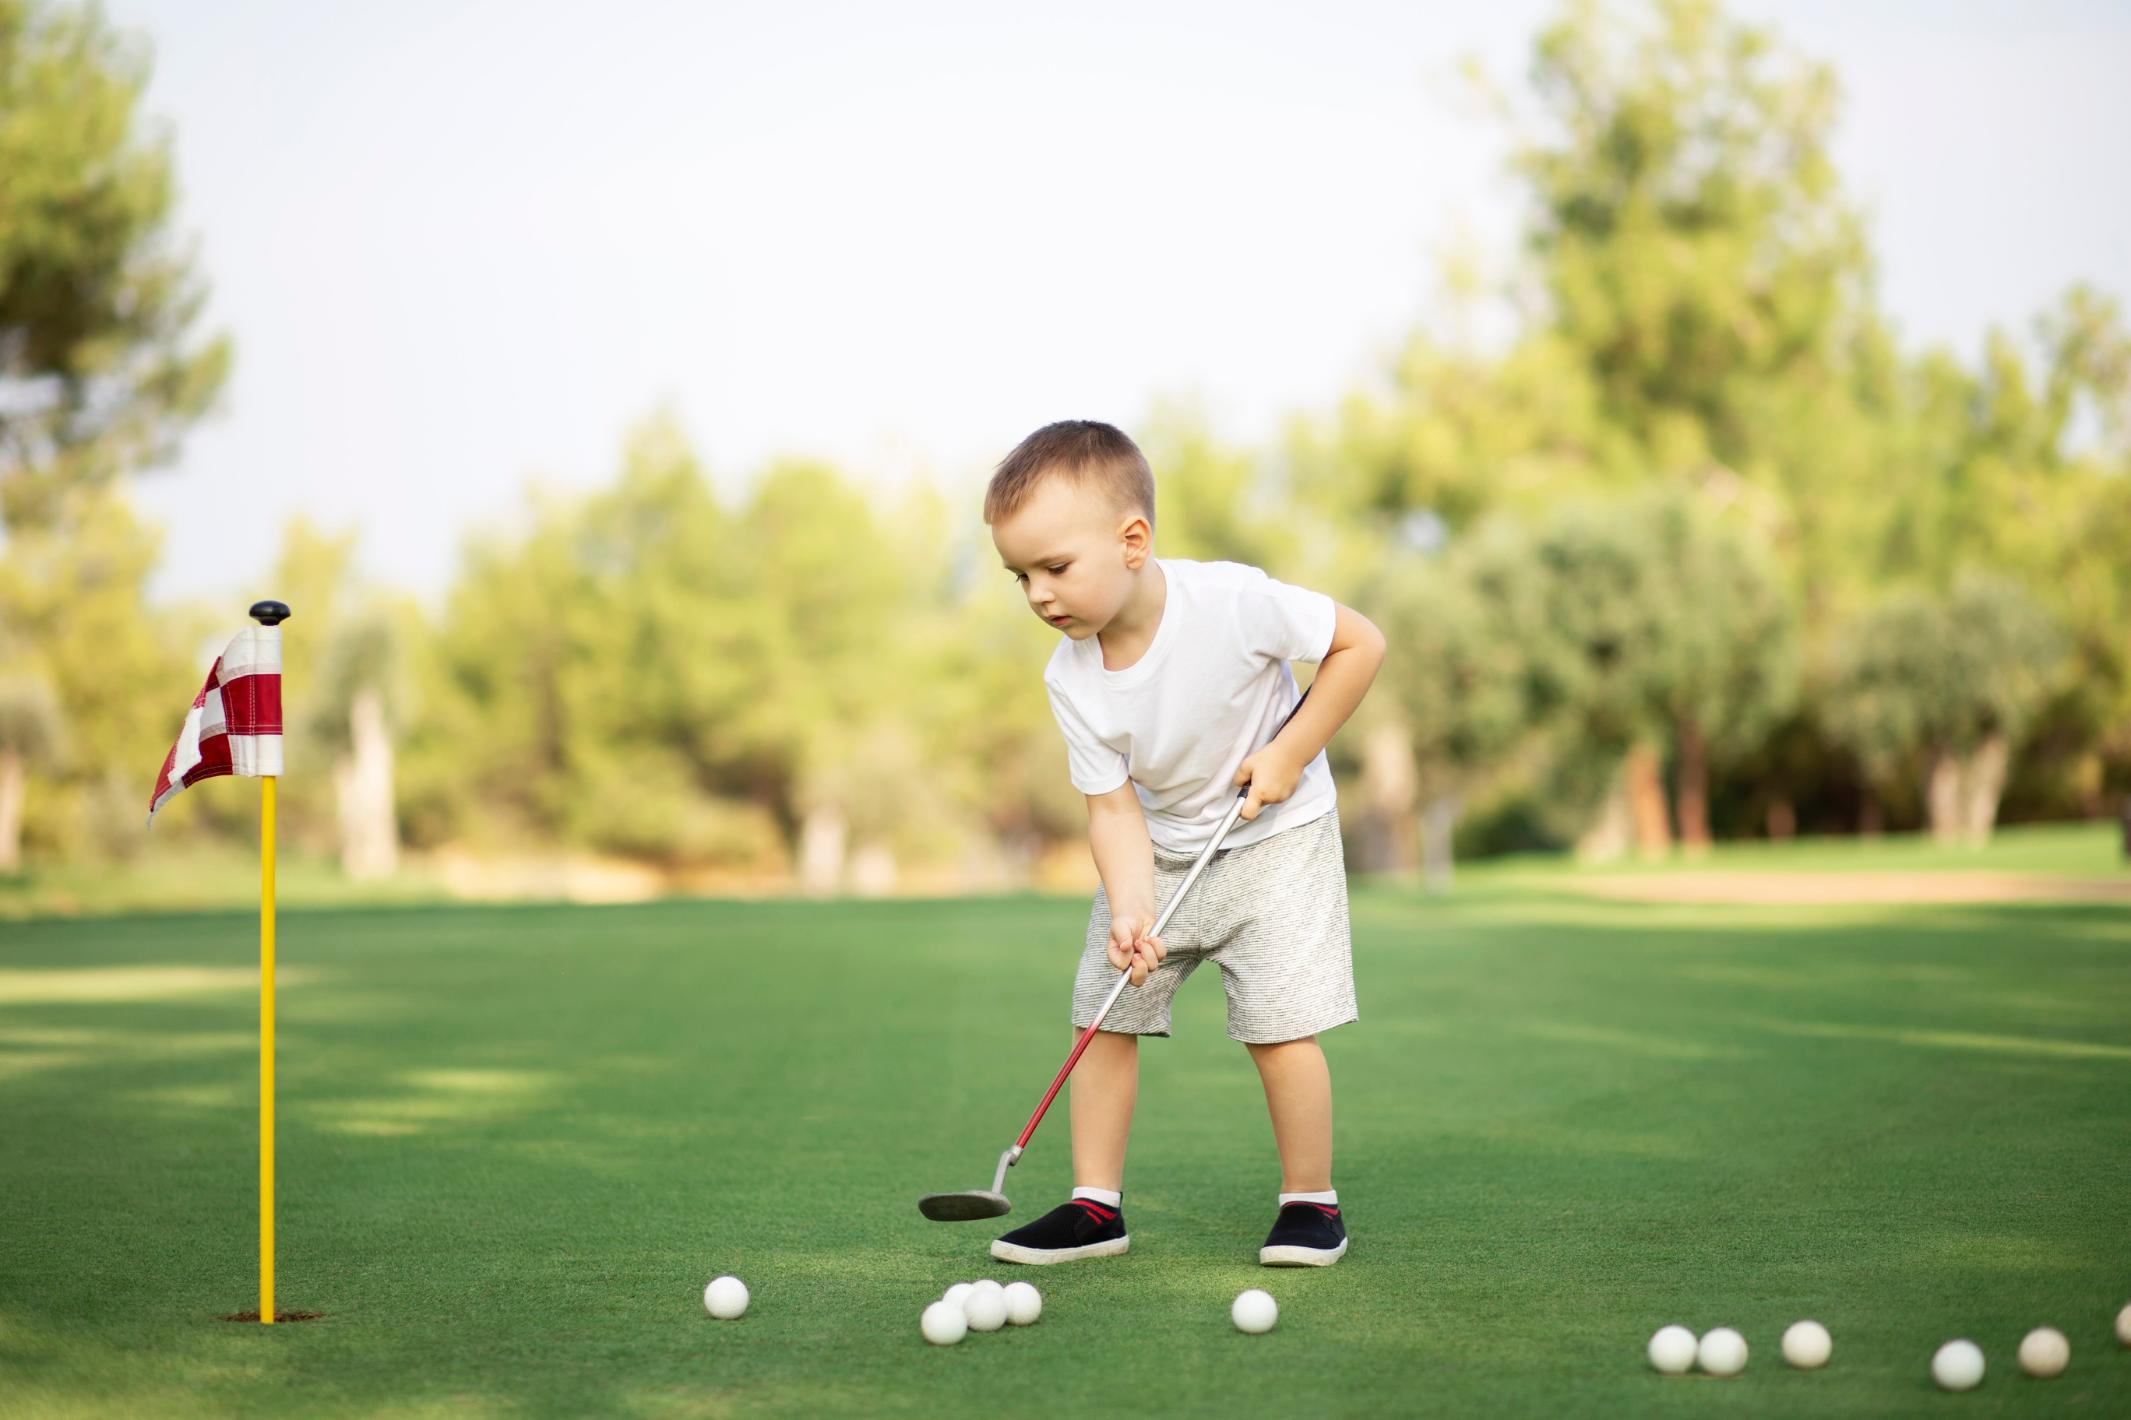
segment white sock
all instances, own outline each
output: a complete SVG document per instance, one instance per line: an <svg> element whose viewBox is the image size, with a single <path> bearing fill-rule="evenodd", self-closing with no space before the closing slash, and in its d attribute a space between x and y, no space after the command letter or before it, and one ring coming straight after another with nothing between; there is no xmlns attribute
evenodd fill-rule
<svg viewBox="0 0 2131 1420"><path fill-rule="evenodd" d="M1304 1202L1336 1206L1338 1201L1336 1189L1317 1192L1281 1192L1278 1196L1279 1205L1285 1206L1291 1203Z"/></svg>
<svg viewBox="0 0 2131 1420"><path fill-rule="evenodd" d="M1121 1191L1090 1187L1074 1187L1071 1197L1075 1199L1088 1199L1114 1208L1121 1207Z"/></svg>

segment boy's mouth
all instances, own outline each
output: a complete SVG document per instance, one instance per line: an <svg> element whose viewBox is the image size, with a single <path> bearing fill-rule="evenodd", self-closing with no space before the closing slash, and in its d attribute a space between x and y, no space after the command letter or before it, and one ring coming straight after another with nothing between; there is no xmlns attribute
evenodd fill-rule
<svg viewBox="0 0 2131 1420"><path fill-rule="evenodd" d="M1069 615L1058 615L1045 618L1055 626L1062 626L1069 623L1072 619Z"/></svg>

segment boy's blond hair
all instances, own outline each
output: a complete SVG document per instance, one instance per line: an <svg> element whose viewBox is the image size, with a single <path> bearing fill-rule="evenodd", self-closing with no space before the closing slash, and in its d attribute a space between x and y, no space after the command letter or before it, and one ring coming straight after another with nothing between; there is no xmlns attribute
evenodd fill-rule
<svg viewBox="0 0 2131 1420"><path fill-rule="evenodd" d="M1136 510L1145 517L1151 532L1155 522L1155 489L1151 469L1137 445L1117 427L1096 421L1068 420L1049 424L1025 438L998 464L987 489L983 513L987 526L1019 510L1046 477L1063 475L1082 485L1093 484L1117 514Z"/></svg>

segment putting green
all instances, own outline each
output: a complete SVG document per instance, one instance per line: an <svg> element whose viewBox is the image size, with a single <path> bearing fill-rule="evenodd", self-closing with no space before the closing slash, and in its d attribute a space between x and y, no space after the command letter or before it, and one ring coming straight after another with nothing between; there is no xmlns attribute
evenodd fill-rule
<svg viewBox="0 0 2131 1420"><path fill-rule="evenodd" d="M2131 1410L2131 1357L2109 1334L2131 1284L2131 911L2105 906L1715 908L1597 902L1483 880L1450 902L1357 887L1354 914L1363 1021L1326 1037L1339 1097L1338 1180L1355 1239L1348 1259L1326 1272L1258 1269L1278 1176L1255 1073L1223 1032L1219 985L1209 976L1181 996L1176 1039L1148 1044L1126 1205L1135 1248L1126 1259L1021 1271L988 1261L993 1225L925 1223L919 1193L982 1185L1067 1048L1066 997L1086 906L1056 897L862 904L674 903L622 908L405 908L284 914L279 1304L324 1318L270 1329L214 1320L254 1304L253 920L245 914L33 921L0 926L0 1393L6 1416L437 1416L1678 1414L2095 1414ZM948 1283L1025 1274L1045 1291L1043 1321L938 1351L919 1341L918 1311ZM1740 1328L1753 1354L1738 1380L1660 1379L1642 1364L1644 1339L1666 1322ZM1067 1115L1058 1110L1007 1182L1019 1222L1067 1188ZM1964 1334L1983 1345L1991 1371L1979 1392L1942 1398L1926 1375L1933 1348ZM2070 1371L2047 1384L2019 1376L2013 1350L2040 1323L2071 1338ZM1782 1327L1811 1315L1835 1336L1825 1372L1789 1373L1776 1355ZM1228 1300L1254 1284L1279 1298L1279 1328L1255 1339L1230 1328ZM741 1275L755 1300L739 1322L709 1320L699 1293L716 1272Z"/></svg>

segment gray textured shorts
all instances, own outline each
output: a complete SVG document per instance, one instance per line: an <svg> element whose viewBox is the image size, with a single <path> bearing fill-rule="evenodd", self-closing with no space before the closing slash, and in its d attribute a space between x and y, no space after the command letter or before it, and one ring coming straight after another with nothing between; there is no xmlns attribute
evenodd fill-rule
<svg viewBox="0 0 2131 1420"><path fill-rule="evenodd" d="M1228 1006L1228 1036L1244 1043L1263 1044L1299 1039L1357 1019L1346 884L1337 806L1320 817L1245 846L1217 851L1162 935L1167 956L1141 987L1127 986L1103 1024L1103 1030L1136 1035L1170 1035L1172 1001L1179 986L1204 961L1220 968ZM1105 889L1097 889L1073 992L1073 1026L1085 1028L1118 977L1107 956L1111 915ZM1157 850L1154 856L1156 909L1166 905L1194 861L1172 858Z"/></svg>

